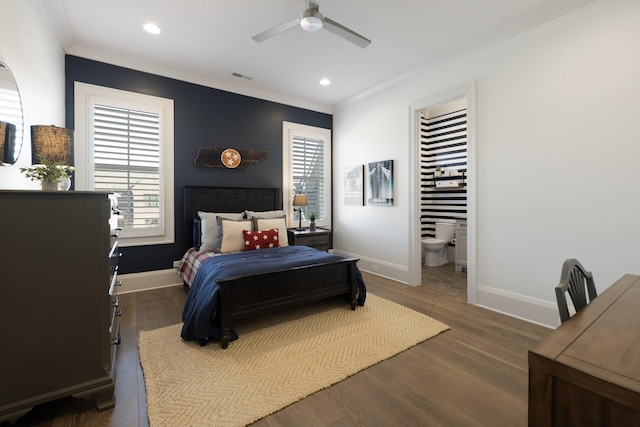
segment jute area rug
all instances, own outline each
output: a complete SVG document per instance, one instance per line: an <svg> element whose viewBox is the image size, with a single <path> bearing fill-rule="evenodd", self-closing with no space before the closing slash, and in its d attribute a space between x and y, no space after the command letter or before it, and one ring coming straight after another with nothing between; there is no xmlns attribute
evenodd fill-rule
<svg viewBox="0 0 640 427"><path fill-rule="evenodd" d="M185 342L180 338L181 324L150 331L141 331L139 337L139 352L147 393L147 408L151 427L167 426L242 426L251 423L307 396L409 348L448 329L446 325L422 314L368 293L366 304L352 312L344 301L333 299L238 322L234 326L240 337L224 351L216 342L200 347L197 342Z"/></svg>

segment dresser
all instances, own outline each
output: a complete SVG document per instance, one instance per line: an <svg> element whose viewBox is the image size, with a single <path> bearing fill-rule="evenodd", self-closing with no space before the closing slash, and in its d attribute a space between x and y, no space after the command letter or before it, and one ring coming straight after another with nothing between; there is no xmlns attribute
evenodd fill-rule
<svg viewBox="0 0 640 427"><path fill-rule="evenodd" d="M288 229L288 241L290 245L302 245L312 247L325 252L329 250L330 246L331 230L325 229L317 229L313 232L308 229L299 230L297 229Z"/></svg>
<svg viewBox="0 0 640 427"><path fill-rule="evenodd" d="M2 339L0 358L0 421L14 421L39 404L68 396L93 399L98 410L114 407L115 358L119 341L119 317L121 313L117 297L118 279L118 257L116 207L110 194L98 192L76 192L0 191L0 266L1 270L0 295L3 307L0 311L0 328Z"/></svg>

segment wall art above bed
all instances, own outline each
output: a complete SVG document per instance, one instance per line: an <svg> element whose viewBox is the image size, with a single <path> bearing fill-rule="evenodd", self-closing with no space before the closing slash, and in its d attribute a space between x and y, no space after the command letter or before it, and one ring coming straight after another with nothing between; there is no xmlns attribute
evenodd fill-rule
<svg viewBox="0 0 640 427"><path fill-rule="evenodd" d="M237 169L244 170L256 163L270 156L270 151L250 150L228 148L224 149L216 147L211 148L200 148L198 151L194 160L194 165L200 167Z"/></svg>

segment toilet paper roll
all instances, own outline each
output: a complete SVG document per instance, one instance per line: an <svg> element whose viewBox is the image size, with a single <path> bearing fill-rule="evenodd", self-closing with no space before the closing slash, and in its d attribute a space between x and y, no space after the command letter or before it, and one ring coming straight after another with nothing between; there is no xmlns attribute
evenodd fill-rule
<svg viewBox="0 0 640 427"><path fill-rule="evenodd" d="M451 242L454 246L456 242L456 240L454 237L451 241Z"/></svg>

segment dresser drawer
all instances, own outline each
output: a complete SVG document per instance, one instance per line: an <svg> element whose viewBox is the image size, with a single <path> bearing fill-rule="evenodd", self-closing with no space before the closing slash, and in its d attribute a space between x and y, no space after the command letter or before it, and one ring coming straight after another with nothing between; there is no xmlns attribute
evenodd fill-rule
<svg viewBox="0 0 640 427"><path fill-rule="evenodd" d="M329 251L331 231L323 229L319 231L313 232L306 230L301 231L297 230L288 230L288 236L289 244L294 245L300 245L312 247L319 250L325 251Z"/></svg>
<svg viewBox="0 0 640 427"><path fill-rule="evenodd" d="M299 244L302 244L308 246L328 246L328 235L308 235L310 236L305 236L299 240Z"/></svg>

